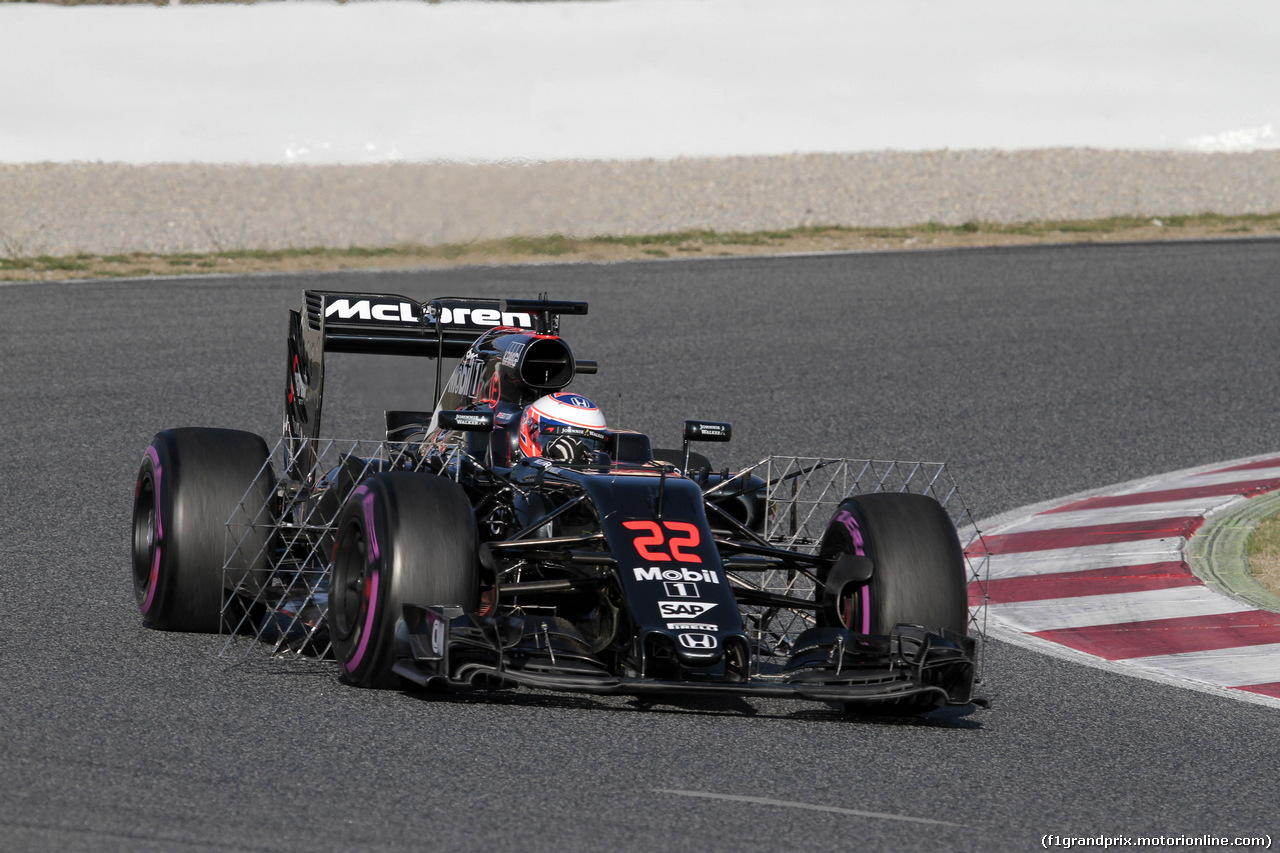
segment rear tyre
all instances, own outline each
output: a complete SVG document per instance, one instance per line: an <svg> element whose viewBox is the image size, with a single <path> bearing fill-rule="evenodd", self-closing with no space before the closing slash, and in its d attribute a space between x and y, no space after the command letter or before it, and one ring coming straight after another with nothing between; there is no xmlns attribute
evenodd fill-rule
<svg viewBox="0 0 1280 853"><path fill-rule="evenodd" d="M394 688L401 682L392 669L398 656L407 653L407 637L398 637L403 605L434 606L457 605L474 613L478 602L478 535L472 508L463 489L448 479L422 473L392 472L370 476L353 492L339 516L330 593L329 626L336 656L346 681L361 687Z"/></svg>
<svg viewBox="0 0 1280 853"><path fill-rule="evenodd" d="M189 428L160 431L146 451L137 477L133 512L132 571L135 594L145 625L158 630L213 633L219 630L223 596L223 569L226 547L226 523L244 500L243 514L255 523L238 531L245 536L238 546L249 576L265 574L269 562L266 550L271 524L268 509L275 482L268 460L269 453L263 438L251 433L227 429Z"/></svg>
<svg viewBox="0 0 1280 853"><path fill-rule="evenodd" d="M868 583L846 590L838 608L844 627L861 634L888 635L900 622L966 634L968 616L964 557L954 526L941 505L929 496L906 493L875 493L847 499L840 504L824 536L820 553L826 557L843 553L870 556L875 568ZM928 695L887 702L849 706L851 710L864 713L913 714L933 710L941 700Z"/></svg>

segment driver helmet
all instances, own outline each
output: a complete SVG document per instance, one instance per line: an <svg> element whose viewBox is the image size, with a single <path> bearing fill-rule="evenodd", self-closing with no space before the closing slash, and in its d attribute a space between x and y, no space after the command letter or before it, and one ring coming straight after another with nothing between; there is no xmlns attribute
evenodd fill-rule
<svg viewBox="0 0 1280 853"><path fill-rule="evenodd" d="M556 462L579 463L596 461L605 450L607 441L606 422L603 415L592 401L582 395L568 392L558 392L540 398L524 409L517 434L520 450L528 457L543 457Z"/></svg>

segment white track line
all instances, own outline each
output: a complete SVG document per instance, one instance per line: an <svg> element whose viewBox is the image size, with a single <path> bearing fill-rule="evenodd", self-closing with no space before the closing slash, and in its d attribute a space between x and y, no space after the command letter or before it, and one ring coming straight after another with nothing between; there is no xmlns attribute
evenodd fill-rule
<svg viewBox="0 0 1280 853"><path fill-rule="evenodd" d="M889 813L883 813L829 806L824 806L793 801L789 801L753 796L720 794L716 793L673 789L652 789L656 793L742 803L809 810L844 815L909 822L921 824L961 827L965 825L940 820L920 818Z"/></svg>

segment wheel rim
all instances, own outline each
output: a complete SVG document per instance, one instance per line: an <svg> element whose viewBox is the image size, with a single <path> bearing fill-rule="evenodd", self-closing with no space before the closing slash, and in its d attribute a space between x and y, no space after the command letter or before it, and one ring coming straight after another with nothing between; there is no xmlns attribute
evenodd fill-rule
<svg viewBox="0 0 1280 853"><path fill-rule="evenodd" d="M871 633L870 584L863 584L857 586L851 585L846 587L841 593L838 604L838 615L843 626L848 629L865 635Z"/></svg>
<svg viewBox="0 0 1280 853"><path fill-rule="evenodd" d="M341 532L335 557L332 595L333 627L336 639L358 647L360 639L359 632L369 612L371 587L369 575L371 568L368 558L366 538L358 523L351 523Z"/></svg>
<svg viewBox="0 0 1280 853"><path fill-rule="evenodd" d="M866 534L851 505L842 502L830 523L823 544L822 555L835 560L846 554L859 557L868 556ZM868 635L872 632L871 581L849 584L842 589L837 600L836 615L841 626L853 632Z"/></svg>
<svg viewBox="0 0 1280 853"><path fill-rule="evenodd" d="M162 536L155 478L150 470L146 470L139 477L133 515L133 579L143 614L149 610L153 601L158 574Z"/></svg>

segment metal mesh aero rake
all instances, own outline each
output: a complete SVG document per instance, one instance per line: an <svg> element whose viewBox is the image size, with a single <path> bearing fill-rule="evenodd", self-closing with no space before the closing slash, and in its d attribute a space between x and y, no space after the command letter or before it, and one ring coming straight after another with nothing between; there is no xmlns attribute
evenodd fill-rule
<svg viewBox="0 0 1280 853"><path fill-rule="evenodd" d="M385 441L324 439L311 442L315 461L301 481L275 480L269 462L259 474L275 481L275 500L257 508L251 501L251 487L226 525L222 630L229 636L221 652L265 646L274 656L331 657L326 621L336 514L353 489L372 472L410 468L414 462L403 444ZM977 525L944 463L786 456L768 456L739 473L755 473L767 482L763 539L776 547L814 554L840 502L849 496L879 492L909 492L929 495L940 503L957 529L965 560L970 601L968 633L978 639L980 665L984 635L988 560ZM768 677L780 673L795 637L814 624L813 611L770 606L742 605L743 622L753 642L753 675ZM804 569L777 569L761 572L726 572L732 585L809 600L815 598L816 578ZM272 452L287 471L300 457L301 440L281 440Z"/></svg>
<svg viewBox="0 0 1280 853"><path fill-rule="evenodd" d="M988 563L976 523L945 463L787 456L770 455L749 468L766 481L766 508L763 537L774 546L810 554L816 553L824 533L840 502L853 495L881 492L908 492L929 495L940 503L956 528L965 557L966 583L970 596L969 633L979 640L979 657L985 633L986 585ZM766 676L779 672L796 637L815 622L811 611L746 605L742 609L745 626L755 642L756 674ZM817 590L814 576L805 570L778 570L742 573L728 572L731 582L739 586L811 600Z"/></svg>
<svg viewBox="0 0 1280 853"><path fill-rule="evenodd" d="M222 655L239 645L247 645L246 651L264 644L273 653L329 657L331 652L326 625L330 571L337 513L351 492L366 477L375 472L407 468L413 463L403 444L376 440L280 439L271 455L281 460L287 471L302 455L304 441L314 450L314 463L299 483L286 479L275 480L275 500L257 508L250 501L251 489L227 522L223 570L224 592L221 627L228 636ZM269 462L258 476L272 476Z"/></svg>

